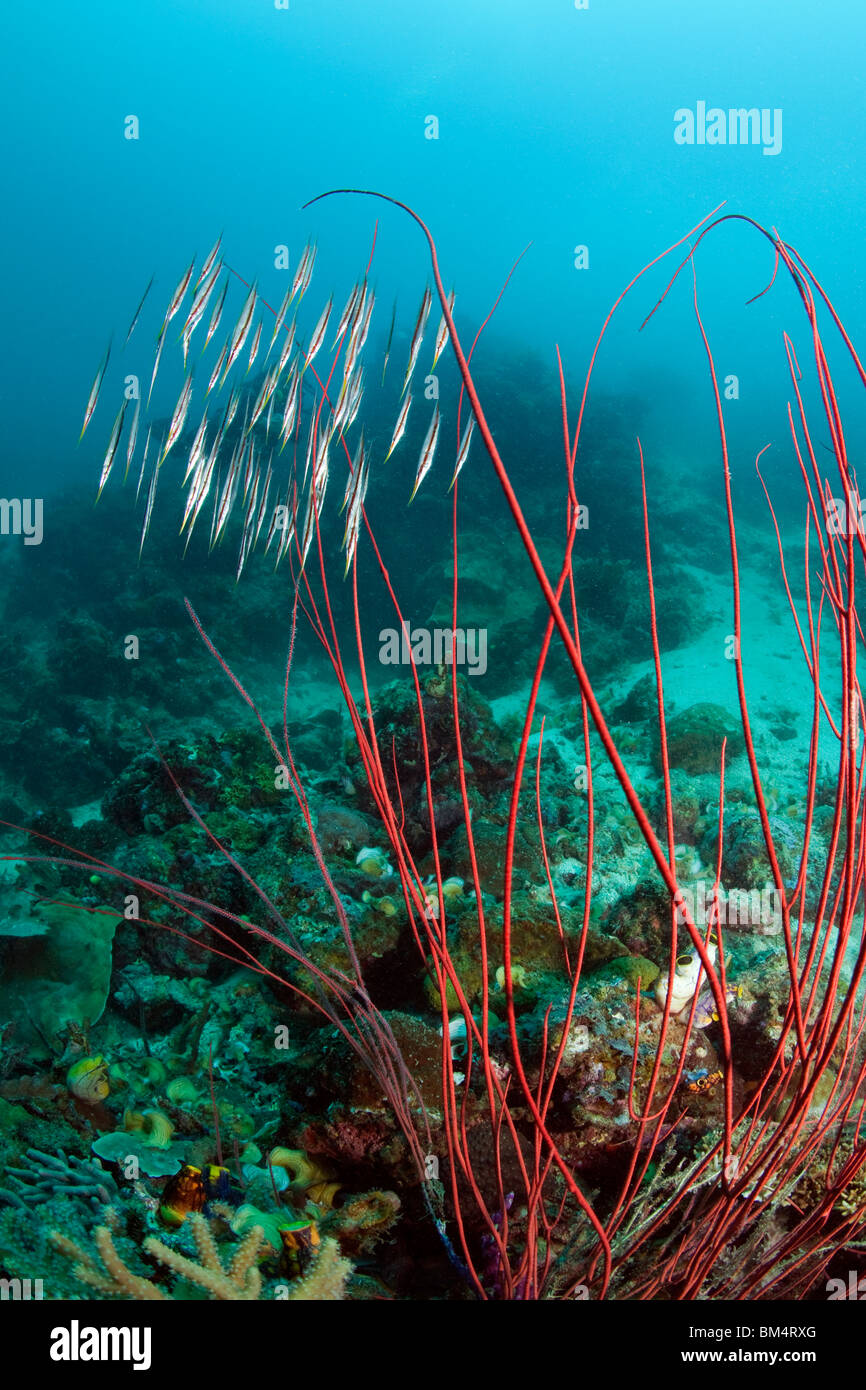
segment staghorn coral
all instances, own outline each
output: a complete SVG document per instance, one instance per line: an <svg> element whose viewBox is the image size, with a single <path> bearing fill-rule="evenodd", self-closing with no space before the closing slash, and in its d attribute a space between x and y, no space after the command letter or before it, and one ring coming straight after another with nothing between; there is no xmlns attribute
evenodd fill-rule
<svg viewBox="0 0 866 1390"><path fill-rule="evenodd" d="M134 1299L138 1301L165 1301L169 1296L148 1278L136 1275L126 1265L116 1249L109 1226L104 1225L96 1228L94 1238L97 1252L104 1268L100 1269L93 1255L61 1232L53 1231L49 1233L49 1239L54 1248L74 1262L73 1273L81 1283L110 1297ZM114 1225L117 1217L109 1207L107 1219Z"/></svg>
<svg viewBox="0 0 866 1390"><path fill-rule="evenodd" d="M144 1244L144 1250L174 1272L205 1289L213 1299L231 1301L254 1300L260 1297L262 1284L260 1272L256 1263L264 1243L264 1232L260 1226L253 1226L237 1248L227 1268L223 1266L209 1222L201 1214L191 1213L187 1219L194 1236L199 1255L199 1262L193 1261L155 1237L149 1237Z"/></svg>
<svg viewBox="0 0 866 1390"><path fill-rule="evenodd" d="M307 1274L293 1283L287 1296L287 1301L343 1301L346 1296L346 1286L353 1268L349 1260L341 1256L337 1242L327 1237L322 1242Z"/></svg>
<svg viewBox="0 0 866 1390"><path fill-rule="evenodd" d="M143 1250L181 1278L205 1290L211 1299L222 1301L255 1301L262 1297L262 1280L257 1261L268 1248L261 1225L250 1228L224 1267L210 1221L195 1212L186 1219L197 1248L199 1259L193 1260L154 1236L145 1240ZM73 1262L73 1272L79 1282L111 1298L150 1301L180 1300L176 1290L167 1291L149 1278L135 1274L118 1252L111 1232L117 1225L117 1214L108 1207L105 1223L94 1230L94 1243L102 1269L94 1255L59 1231L48 1234L52 1246ZM345 1299L345 1287L354 1267L341 1255L336 1241L325 1238L306 1275L288 1285L279 1285L276 1293L287 1301L332 1301Z"/></svg>
<svg viewBox="0 0 866 1390"><path fill-rule="evenodd" d="M199 1255L198 1262L187 1257L155 1237L147 1238L143 1247L146 1252L175 1273L206 1290L212 1299L237 1301L258 1299L261 1292L261 1277L255 1262L262 1248L263 1234L260 1227L253 1227L238 1247L227 1269L223 1266L209 1222L199 1214L191 1214L188 1219ZM162 1301L173 1297L148 1278L137 1275L126 1264L115 1247L112 1231L117 1222L116 1214L110 1207L107 1212L107 1224L97 1227L94 1233L95 1248L104 1269L100 1269L93 1255L60 1232L50 1232L50 1239L55 1248L76 1262L73 1271L80 1282L111 1297Z"/></svg>

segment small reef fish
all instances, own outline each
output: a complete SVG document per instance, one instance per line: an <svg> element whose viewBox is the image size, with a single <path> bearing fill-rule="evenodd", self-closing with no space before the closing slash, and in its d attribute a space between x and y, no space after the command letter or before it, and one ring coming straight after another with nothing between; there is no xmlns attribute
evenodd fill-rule
<svg viewBox="0 0 866 1390"><path fill-rule="evenodd" d="M420 350L432 301L432 295L428 286L424 292L410 346L409 357L401 393L405 393L415 367Z"/></svg>
<svg viewBox="0 0 866 1390"><path fill-rule="evenodd" d="M354 459L352 460L342 503L340 509L340 515L345 510L358 483L359 467L364 458L364 438L362 429L361 435Z"/></svg>
<svg viewBox="0 0 866 1390"><path fill-rule="evenodd" d="M220 427L220 433L223 434L229 429L234 419L240 400L240 389L236 388L231 394L225 410L223 421Z"/></svg>
<svg viewBox="0 0 866 1390"><path fill-rule="evenodd" d="M111 339L108 346L92 385L79 438L79 444L87 428L96 406L110 355L111 347Z"/></svg>
<svg viewBox="0 0 866 1390"><path fill-rule="evenodd" d="M268 507L273 474L271 464L269 460L267 471L262 490L262 494L252 539L252 547L254 548L259 539Z"/></svg>
<svg viewBox="0 0 866 1390"><path fill-rule="evenodd" d="M222 269L222 262L214 268L211 275L200 283L194 292L192 307L182 330L183 357L185 369L189 346L192 334L203 316Z"/></svg>
<svg viewBox="0 0 866 1390"><path fill-rule="evenodd" d="M253 487L247 502L242 532L236 579L239 580L253 544L254 516L260 482L260 474L257 466ZM252 445L250 452L252 457Z"/></svg>
<svg viewBox="0 0 866 1390"><path fill-rule="evenodd" d="M365 457L363 437L363 432L352 466L352 475L344 504L347 505L347 517L343 540L343 544L346 554L344 577L347 573L356 549L369 475L369 463Z"/></svg>
<svg viewBox="0 0 866 1390"><path fill-rule="evenodd" d="M688 1090L693 1093L701 1093L711 1089L723 1080L723 1073L720 1069L710 1073L704 1068L697 1071L685 1073L685 1083Z"/></svg>
<svg viewBox="0 0 866 1390"><path fill-rule="evenodd" d="M291 301L292 292L290 286L286 291L277 313L275 324L266 355L266 360L273 348L284 322L287 311Z"/></svg>
<svg viewBox="0 0 866 1390"><path fill-rule="evenodd" d="M396 317L397 300L395 299L392 311L392 314L382 369L381 381L380 385L384 385L386 372L391 350Z"/></svg>
<svg viewBox="0 0 866 1390"><path fill-rule="evenodd" d="M331 350L334 350L348 327L353 316L361 293L360 285L356 284L353 288L342 314L337 328Z"/></svg>
<svg viewBox="0 0 866 1390"><path fill-rule="evenodd" d="M296 496L291 481L287 487L286 502L280 507L275 507L272 531L280 530L281 534L277 549L274 570L276 571L283 557L289 548L295 536L295 522ZM266 550L271 542L267 541Z"/></svg>
<svg viewBox="0 0 866 1390"><path fill-rule="evenodd" d="M140 397L137 401L130 432L127 451L126 467L124 474L124 483L126 482L135 450L137 442L140 414Z"/></svg>
<svg viewBox="0 0 866 1390"><path fill-rule="evenodd" d="M434 372L439 359L448 339L448 330L447 321L443 312L437 332L434 349L434 354L430 373ZM449 313L453 314L453 310L456 296L454 291L452 290L448 298L448 307Z"/></svg>
<svg viewBox="0 0 866 1390"><path fill-rule="evenodd" d="M316 254L316 247L309 242L303 252L292 283L290 304L294 299L297 294L302 298L309 285Z"/></svg>
<svg viewBox="0 0 866 1390"><path fill-rule="evenodd" d="M267 554L277 533L282 527L284 523L280 505L275 503L272 514L270 526L266 536L264 549L264 553Z"/></svg>
<svg viewBox="0 0 866 1390"><path fill-rule="evenodd" d="M192 391L192 373L186 379L174 410L166 440L156 468L160 469L167 455L177 440L184 427L189 409Z"/></svg>
<svg viewBox="0 0 866 1390"><path fill-rule="evenodd" d="M411 391L406 397L397 420L388 451L385 457L385 463L389 460L405 432L409 412L412 402Z"/></svg>
<svg viewBox="0 0 866 1390"><path fill-rule="evenodd" d="M295 538L295 513L292 512L289 524L282 527L282 537L277 549L277 558L274 563L274 571L277 571L279 564ZM286 510L290 509L287 501L286 503Z"/></svg>
<svg viewBox="0 0 866 1390"><path fill-rule="evenodd" d="M461 470L465 463L468 456L475 423L475 416L471 414L459 447L455 468L449 490L453 487Z"/></svg>
<svg viewBox="0 0 866 1390"><path fill-rule="evenodd" d="M103 464L97 494L97 502L107 482L115 459L122 431L127 402L124 401L115 419Z"/></svg>
<svg viewBox="0 0 866 1390"><path fill-rule="evenodd" d="M301 373L311 364L318 353L324 341L328 323L333 305L333 297L332 295L321 315L312 335L309 346L304 354L304 365Z"/></svg>
<svg viewBox="0 0 866 1390"><path fill-rule="evenodd" d="M151 478L145 510L145 514L141 537L139 553L139 559L141 556L145 540L149 530L152 514L158 478L160 473L159 467L155 465Z"/></svg>
<svg viewBox="0 0 866 1390"><path fill-rule="evenodd" d="M250 371L257 357L261 340L262 328L262 321L260 320L256 328L251 346L249 358L246 371Z"/></svg>
<svg viewBox="0 0 866 1390"><path fill-rule="evenodd" d="M238 457L236 455L232 460L217 504L214 527L212 532L211 549L219 541L226 524L237 494L237 487L240 469Z"/></svg>
<svg viewBox="0 0 866 1390"><path fill-rule="evenodd" d="M348 405L347 407L345 421L342 427L344 431L350 428L358 413L363 395L363 368L360 368L354 376L347 392Z"/></svg>
<svg viewBox="0 0 866 1390"><path fill-rule="evenodd" d="M153 369L147 399L147 404L149 405L159 366L163 349L166 339L163 324L163 328L158 339Z"/></svg>
<svg viewBox="0 0 866 1390"><path fill-rule="evenodd" d="M440 411L437 403L422 449L415 480L409 502L413 500L421 483L432 465L440 428Z"/></svg>
<svg viewBox="0 0 866 1390"><path fill-rule="evenodd" d="M228 344L224 344L222 351L213 369L205 394L205 399L209 395L221 373L225 362Z"/></svg>
<svg viewBox="0 0 866 1390"><path fill-rule="evenodd" d="M209 325L202 350L203 351L207 348L220 323L229 283L229 277L227 277L223 287L222 293L216 306Z"/></svg>
<svg viewBox="0 0 866 1390"><path fill-rule="evenodd" d="M217 239L213 247L207 257L200 271L194 287L194 294L207 278L216 260L222 241L222 234Z"/></svg>
<svg viewBox="0 0 866 1390"><path fill-rule="evenodd" d="M287 443L295 422L300 398L300 378L295 366L288 386L285 406L281 426L279 440L281 452Z"/></svg>
<svg viewBox="0 0 866 1390"><path fill-rule="evenodd" d="M197 467L190 486L185 510L180 530L182 535L184 528L188 526L186 546L188 546L196 520L209 493L215 468L218 449L213 446L206 462L203 455Z"/></svg>
<svg viewBox="0 0 866 1390"><path fill-rule="evenodd" d="M360 305L356 317L352 325L344 366L343 380L345 384L354 372L360 354L366 341L375 298L371 293Z"/></svg>
<svg viewBox="0 0 866 1390"><path fill-rule="evenodd" d="M243 497L245 501L248 497L255 477L255 441L251 439L245 443L246 451L246 465L244 473L243 486ZM241 457L243 460L243 451Z"/></svg>
<svg viewBox="0 0 866 1390"><path fill-rule="evenodd" d="M375 303L375 294L365 286L355 318L351 326L351 333L346 372L347 375L354 365L355 359L365 344Z"/></svg>
<svg viewBox="0 0 866 1390"><path fill-rule="evenodd" d="M183 482L185 484L198 463L203 452L207 421L207 410L205 410L199 425L190 450L187 466Z"/></svg>
<svg viewBox="0 0 866 1390"><path fill-rule="evenodd" d="M187 270L181 278L173 294L163 322L159 337L162 339L169 324L178 311L185 295L193 274L195 259L194 257Z"/></svg>
<svg viewBox="0 0 866 1390"><path fill-rule="evenodd" d="M230 345L223 374L224 380L242 349L248 335L252 322L257 296L257 281L251 287L231 336Z"/></svg>
<svg viewBox="0 0 866 1390"><path fill-rule="evenodd" d="M271 400L277 384L278 374L278 365L266 375L253 408L247 428L247 435L251 432L265 408Z"/></svg>
<svg viewBox="0 0 866 1390"><path fill-rule="evenodd" d="M208 553L212 552L214 544L218 505L220 496L220 488L221 476L218 469L213 492L213 505L211 515L211 519L210 532L208 546Z"/></svg>
<svg viewBox="0 0 866 1390"><path fill-rule="evenodd" d="M124 348L128 343L136 326L144 304L150 290L154 282L154 276L152 276L140 300L129 327L124 344Z"/></svg>
<svg viewBox="0 0 866 1390"><path fill-rule="evenodd" d="M138 502L145 471L150 445L152 428L149 424L148 428L139 476L136 491L135 501Z"/></svg>
<svg viewBox="0 0 866 1390"><path fill-rule="evenodd" d="M278 366L281 373L284 368L294 346L295 332L295 320L293 319L292 324L287 331L283 347L280 354Z"/></svg>

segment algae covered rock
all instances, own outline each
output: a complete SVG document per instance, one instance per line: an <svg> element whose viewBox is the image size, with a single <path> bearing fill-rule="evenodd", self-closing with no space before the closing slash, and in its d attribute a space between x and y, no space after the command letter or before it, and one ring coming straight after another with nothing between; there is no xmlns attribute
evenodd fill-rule
<svg viewBox="0 0 866 1390"><path fill-rule="evenodd" d="M727 887L768 889L773 885L772 871L765 844L761 822L756 808L749 806L737 806L730 809L725 818L724 835L724 876ZM797 824L790 819L770 812L769 821L777 859L783 878L788 882L795 876L800 846L800 832ZM715 858L718 848L718 826L711 825L702 848L703 853Z"/></svg>
<svg viewBox="0 0 866 1390"><path fill-rule="evenodd" d="M645 674L633 685L624 698L611 709L611 721L628 723L641 722L654 719L657 713L657 698L655 682L652 676Z"/></svg>
<svg viewBox="0 0 866 1390"><path fill-rule="evenodd" d="M611 960L592 973L592 984L604 982L612 985L621 982L626 984L633 990L639 983L643 991L648 990L661 972L658 965L644 957L636 955L622 955Z"/></svg>
<svg viewBox="0 0 866 1390"><path fill-rule="evenodd" d="M667 724L668 756L672 767L679 768L692 775L719 774L723 739L727 738L726 763L741 755L746 750L743 737L734 717L721 706L711 703L700 703L691 706L671 718ZM653 754L656 765L660 769L660 756L657 748Z"/></svg>
<svg viewBox="0 0 866 1390"><path fill-rule="evenodd" d="M91 910L64 903L33 903L26 916L20 915L3 922L0 934L0 1027L14 1023L16 1043L25 1048L32 1057L48 1057L50 1041L73 1024L84 1030L100 1018L107 1002L112 962L112 942L121 915L106 908Z"/></svg>

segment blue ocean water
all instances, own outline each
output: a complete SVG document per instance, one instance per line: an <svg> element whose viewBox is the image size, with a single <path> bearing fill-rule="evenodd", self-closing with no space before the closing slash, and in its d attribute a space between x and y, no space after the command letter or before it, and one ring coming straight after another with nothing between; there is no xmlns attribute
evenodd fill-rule
<svg viewBox="0 0 866 1390"><path fill-rule="evenodd" d="M293 260L311 235L335 284L351 284L369 242L373 209L349 201L301 213L300 204L330 186L379 188L414 205L436 233L446 279L459 290L462 321L474 325L490 305L517 254L533 243L497 315L501 334L540 353L551 372L556 341L573 372L580 370L605 312L633 273L720 204L780 229L818 272L849 322L864 314L859 258L862 222L863 79L859 61L866 21L861 5L736 1L721 8L663 1L574 5L546 0L422 6L293 0L285 9L270 3L92 3L80 10L50 0L37 14L18 8L6 18L3 96L7 213L2 226L4 351L2 465L6 480L23 474L44 489L98 467L98 439L74 451L81 409L112 325L127 324L144 284L155 274L154 320L192 252L202 255L222 231L230 264L277 289L272 247L287 243ZM721 309L715 340L743 381L739 419L760 412L770 381L782 381L775 306L734 314L768 280L772 258L756 238L731 229L700 260L703 303ZM705 379L682 293L645 348L631 320L602 365L613 383L688 400ZM779 110L778 154L759 146L676 144L675 112L707 107ZM381 213L380 279L414 286L426 277L425 247L398 213ZM575 271L573 247L589 248L589 270ZM139 121L138 139L124 139L129 115ZM425 139L431 115L438 121L438 139ZM635 307L636 320L653 300L649 291Z"/></svg>

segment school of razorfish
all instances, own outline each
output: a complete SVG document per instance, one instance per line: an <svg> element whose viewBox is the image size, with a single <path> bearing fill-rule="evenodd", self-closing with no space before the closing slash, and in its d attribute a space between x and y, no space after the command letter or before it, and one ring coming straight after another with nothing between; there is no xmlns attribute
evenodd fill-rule
<svg viewBox="0 0 866 1390"><path fill-rule="evenodd" d="M260 296L256 282L249 286L220 256L222 238L218 238L195 277L195 257L186 268L169 300L157 338L145 409L149 406L171 323L180 313L190 291L189 307L177 338L182 350L184 377L178 399L148 468L154 426L148 425L138 468L136 502L144 491L145 505L139 555L148 536L159 477L166 459L187 431L193 397L192 341L210 306L214 304L201 346L202 356L221 327L230 283L235 279L247 289L241 309L217 356L204 391L204 408L190 445L183 478L186 495L180 533L188 540L210 497L210 550L220 543L233 510L244 509L236 573L239 579L266 526L264 554L275 545L275 569L292 546L301 573L322 512L334 445L346 460L348 473L341 509L346 514L342 543L347 573L356 551L370 474L371 450L365 447L363 427L352 453L346 438L358 416L364 392L362 354L369 332L376 297L365 276L354 285L337 324L330 350L332 361L324 382L312 365L325 344L333 312L332 294L303 346L296 331L298 309L309 288L316 258L316 244L306 244L278 310ZM136 386L125 450L121 447L131 399L125 396L115 417L101 469L97 500L125 451L124 483L135 463L140 434L141 394ZM414 323L395 425L383 462L391 458L405 434L413 397L410 388L433 304L431 290L426 288ZM442 419L436 401L419 457L410 503L433 464ZM262 350L263 317L256 318L260 307L275 320L262 361L264 372L255 400L243 386ZM112 350L111 340L92 383L79 440L84 436L96 409ZM475 424L471 410L457 450L452 487L467 459ZM448 340L448 326L443 312L435 338L431 375ZM304 380L308 369L315 380L303 448ZM154 281L152 277L135 310L124 344L129 344ZM244 398L244 417L228 458L227 434ZM384 384L397 317L394 303L381 375ZM278 483L279 460L289 444L293 444L288 480ZM224 396L219 424L208 424L208 412ZM298 482L298 446L304 453L303 478ZM277 397L282 401L280 418L275 420ZM449 313L455 304L453 290L448 299Z"/></svg>

